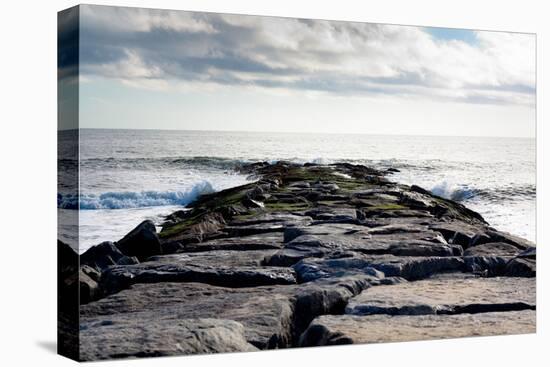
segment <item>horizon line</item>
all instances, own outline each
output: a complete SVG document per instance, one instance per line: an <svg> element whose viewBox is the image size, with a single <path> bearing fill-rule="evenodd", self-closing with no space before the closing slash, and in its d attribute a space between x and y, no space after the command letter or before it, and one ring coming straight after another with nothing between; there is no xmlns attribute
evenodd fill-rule
<svg viewBox="0 0 550 367"><path fill-rule="evenodd" d="M394 134L390 133L382 134L373 134L358 132L350 132L346 133L336 132L322 132L300 131L269 131L259 130L255 131L251 130L223 130L201 129L173 129L151 128L115 128L93 127L80 127L77 129L58 129L58 131L83 130L120 130L133 131L137 130L144 131L178 131L207 132L220 132L251 133L258 134L262 133L273 134L293 134L302 135L306 134L329 135L354 135L377 136L396 136L429 137L446 137L469 138L499 138L536 139L538 136L521 136L499 135L454 135L432 134Z"/></svg>

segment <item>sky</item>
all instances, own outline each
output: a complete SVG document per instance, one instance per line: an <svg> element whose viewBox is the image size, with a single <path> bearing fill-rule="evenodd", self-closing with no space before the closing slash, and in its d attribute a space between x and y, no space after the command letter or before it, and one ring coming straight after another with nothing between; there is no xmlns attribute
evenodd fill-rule
<svg viewBox="0 0 550 367"><path fill-rule="evenodd" d="M347 22L98 6L80 5L79 115L81 128L100 128L224 130L328 133L534 137L535 133L535 44L535 35L528 34ZM61 70L75 66L68 62L59 66Z"/></svg>

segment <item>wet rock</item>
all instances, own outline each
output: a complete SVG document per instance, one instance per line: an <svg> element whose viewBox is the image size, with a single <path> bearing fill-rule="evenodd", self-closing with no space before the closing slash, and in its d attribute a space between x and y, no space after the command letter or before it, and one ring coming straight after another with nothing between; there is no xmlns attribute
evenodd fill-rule
<svg viewBox="0 0 550 367"><path fill-rule="evenodd" d="M392 234L405 233L409 234L413 233L428 232L426 226L417 225L411 224L389 224L387 225L379 226L368 230L368 233L372 235L385 235ZM443 239L441 242L444 243Z"/></svg>
<svg viewBox="0 0 550 367"><path fill-rule="evenodd" d="M317 221L317 223L323 222L332 223L337 223L344 222L354 224L356 223L356 210L351 208L327 207L320 207L313 209L309 210L304 213L305 215L310 217Z"/></svg>
<svg viewBox="0 0 550 367"><path fill-rule="evenodd" d="M139 259L138 261L137 257L133 257L123 256L117 261L116 265L132 265L139 264Z"/></svg>
<svg viewBox="0 0 550 367"><path fill-rule="evenodd" d="M268 224L300 225L307 225L311 223L311 219L310 217L291 214L289 213L266 213L264 214L259 214L249 218L243 219L236 219L229 222L228 224L232 226L246 226Z"/></svg>
<svg viewBox="0 0 550 367"><path fill-rule="evenodd" d="M420 187L412 184L409 191L404 191L400 202L412 208L423 209L428 210L438 218L444 221L460 221L467 224L478 225L483 225L487 224L480 214L467 208L463 205L457 202L439 197Z"/></svg>
<svg viewBox="0 0 550 367"><path fill-rule="evenodd" d="M323 182L319 181L314 183L311 186L313 189L318 190L323 192L327 192L332 193L337 191L340 189L338 185L334 183L328 182Z"/></svg>
<svg viewBox="0 0 550 367"><path fill-rule="evenodd" d="M251 225L233 226L227 226L224 231L228 232L230 237L241 237L261 234L265 233L280 232L284 232L285 225L281 224L264 223L260 224Z"/></svg>
<svg viewBox="0 0 550 367"><path fill-rule="evenodd" d="M430 229L440 232L444 237L448 243L456 244L460 245L464 248L469 247L473 240L476 236L483 228L479 226L474 226L463 222L453 221L451 222L440 222L430 225Z"/></svg>
<svg viewBox="0 0 550 367"><path fill-rule="evenodd" d="M497 276L504 275L506 265L511 259L510 257L494 256L465 256L464 259L465 267L466 271L474 273L479 275L486 276Z"/></svg>
<svg viewBox="0 0 550 367"><path fill-rule="evenodd" d="M306 226L302 226L286 227L284 230L284 243L289 242L302 235L315 235L319 236L340 235L348 235L357 234L361 235L363 231L363 238L366 239L366 227L352 224L344 224L332 223L330 224L322 224Z"/></svg>
<svg viewBox="0 0 550 367"><path fill-rule="evenodd" d="M481 244L471 247L464 251L464 256L476 256L480 257L485 256L497 256L512 257L518 255L521 251L516 247L507 243L501 242L491 242L487 243Z"/></svg>
<svg viewBox="0 0 550 367"><path fill-rule="evenodd" d="M398 256L461 256L463 251L461 246L444 244L439 244L426 241L417 240L391 245L388 250L388 253Z"/></svg>
<svg viewBox="0 0 550 367"><path fill-rule="evenodd" d="M365 290L359 295L351 300L346 308L346 314L363 315L381 314L396 315L456 314L461 313L496 312L530 309L535 309L536 299L535 294L536 284L533 278L461 278L454 276L453 278L433 279L421 280L397 285L373 287Z"/></svg>
<svg viewBox="0 0 550 367"><path fill-rule="evenodd" d="M247 208L264 208L264 204L262 201L256 200L249 198L245 198L242 200L242 204Z"/></svg>
<svg viewBox="0 0 550 367"><path fill-rule="evenodd" d="M164 242L161 242L161 253L166 254L174 254L180 252L184 250L184 245L182 242L178 241L168 241Z"/></svg>
<svg viewBox="0 0 550 367"><path fill-rule="evenodd" d="M85 252L80 256L80 263L92 267L99 271L105 269L110 266L116 265L119 260L124 257L124 256L114 244L109 241L107 241L92 247Z"/></svg>
<svg viewBox="0 0 550 367"><path fill-rule="evenodd" d="M398 316L380 315L365 316L343 315L327 315L315 319L301 337L299 346L311 346L349 344L390 342L454 338L472 336L485 336L509 334L519 334L534 333L536 329L536 311L526 310L527 311L494 312L471 314L445 315Z"/></svg>
<svg viewBox="0 0 550 367"><path fill-rule="evenodd" d="M202 242L211 239L226 236L222 231L226 224L224 214L230 216L234 214L241 214L236 205L228 205L221 208L216 208L217 211L211 211L201 208L191 210L189 216L185 221L178 223L169 225L164 223L160 234L163 243L168 242L176 242L182 244Z"/></svg>
<svg viewBox="0 0 550 367"><path fill-rule="evenodd" d="M484 232L477 235L472 241L471 245L473 246L490 242L502 242L507 243L516 247L521 250L526 250L535 246L533 243L529 241L513 235L507 233L489 229Z"/></svg>
<svg viewBox="0 0 550 367"><path fill-rule="evenodd" d="M341 194L319 194L315 197L315 201L332 202L346 202L350 199L349 196Z"/></svg>
<svg viewBox="0 0 550 367"><path fill-rule="evenodd" d="M415 280L424 278L434 274L443 272L460 271L464 269L464 262L462 258L458 257L398 257L390 255L382 255L378 256L366 256L371 266L384 273L386 277L401 277L410 280Z"/></svg>
<svg viewBox="0 0 550 367"><path fill-rule="evenodd" d="M79 296L81 304L85 304L100 298L102 294L98 284L100 277L100 273L92 267L86 265L80 266L79 277Z"/></svg>
<svg viewBox="0 0 550 367"><path fill-rule="evenodd" d="M534 259L523 257L516 257L508 262L505 267L504 274L510 277L536 277L536 260Z"/></svg>
<svg viewBox="0 0 550 367"><path fill-rule="evenodd" d="M517 257L519 258L523 258L536 259L536 247L531 247L521 252Z"/></svg>
<svg viewBox="0 0 550 367"><path fill-rule="evenodd" d="M299 182L295 182L288 185L288 187L292 188L305 189L309 189L310 187L310 183L306 181L303 181Z"/></svg>
<svg viewBox="0 0 550 367"><path fill-rule="evenodd" d="M116 243L116 247L120 250L121 253L127 256L136 256L141 262L151 256L161 254L161 247L154 223L150 220L146 220L140 224L123 238Z"/></svg>

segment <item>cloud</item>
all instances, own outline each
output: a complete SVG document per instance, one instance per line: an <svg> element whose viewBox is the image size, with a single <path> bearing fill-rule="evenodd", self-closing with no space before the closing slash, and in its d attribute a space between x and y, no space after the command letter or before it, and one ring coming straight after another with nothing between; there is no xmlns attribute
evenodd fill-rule
<svg viewBox="0 0 550 367"><path fill-rule="evenodd" d="M453 39L439 39L422 27L235 15L81 5L81 73L88 77L114 78L132 86L146 88L198 88L241 87L292 92L317 92L340 96L365 96L392 95L404 98L425 98L477 103L534 105L535 95L535 35L495 32L474 32L477 42L471 43Z"/></svg>

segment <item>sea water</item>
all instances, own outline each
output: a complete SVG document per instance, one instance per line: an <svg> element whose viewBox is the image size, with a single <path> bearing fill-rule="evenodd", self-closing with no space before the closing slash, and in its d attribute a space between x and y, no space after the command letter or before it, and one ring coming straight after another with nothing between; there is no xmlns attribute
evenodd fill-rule
<svg viewBox="0 0 550 367"><path fill-rule="evenodd" d="M152 219L158 226L166 215L183 207L201 194L221 190L248 182L248 177L237 172L235 168L246 162L288 160L301 163L309 162L322 163L347 162L372 166L379 169L396 168L401 171L390 176L391 180L407 184L416 184L440 196L458 201L481 214L493 227L535 241L536 187L536 154L535 139L520 138L350 135L342 134L301 134L281 133L85 129L80 132L80 202L74 197L61 191L58 195L58 204L63 217L80 206L79 225L79 252L103 241L117 241L144 219ZM66 235L59 235L68 242L74 241L68 230Z"/></svg>

